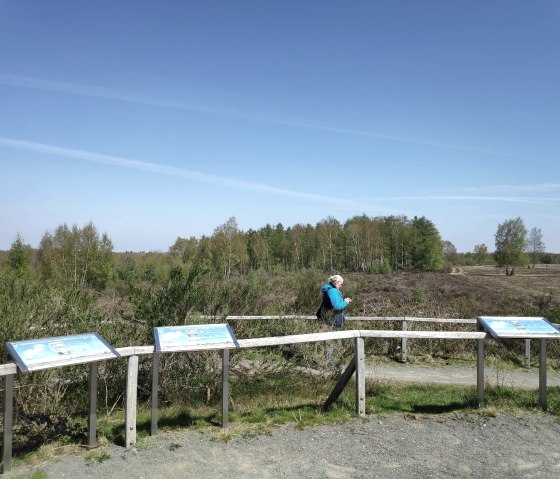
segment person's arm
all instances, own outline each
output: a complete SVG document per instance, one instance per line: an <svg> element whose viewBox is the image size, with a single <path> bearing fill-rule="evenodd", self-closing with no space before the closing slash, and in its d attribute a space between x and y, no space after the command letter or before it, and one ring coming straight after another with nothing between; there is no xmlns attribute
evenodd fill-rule
<svg viewBox="0 0 560 479"><path fill-rule="evenodd" d="M346 308L347 307L349 303L343 299L342 295L338 289L334 288L328 290L328 295L332 305L333 309L338 310L342 310Z"/></svg>

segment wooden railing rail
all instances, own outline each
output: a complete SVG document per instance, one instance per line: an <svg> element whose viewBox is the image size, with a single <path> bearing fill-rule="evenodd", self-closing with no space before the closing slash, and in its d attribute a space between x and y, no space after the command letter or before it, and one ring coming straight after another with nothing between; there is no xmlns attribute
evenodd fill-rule
<svg viewBox="0 0 560 479"><path fill-rule="evenodd" d="M484 341L493 337L484 332L444 331L414 331L404 330L400 331L374 330L341 330L337 331L260 338L238 339L236 348L251 348L347 339L353 339L355 351L354 356L325 404L325 408L335 400L355 372L356 378L356 411L360 416L365 416L365 366L364 339L371 338L432 339L463 340L475 340L477 344L477 388L479 405L483 405L484 389ZM138 360L140 355L152 355L154 374L151 387L157 391L157 375L159 371L159 353L155 354L154 345L144 346L129 346L116 349L120 356L127 359L125 429L125 443L127 448L136 443L136 423L138 376ZM4 473L11 469L11 433L13 409L13 380L17 370L15 363L0 364L0 376L4 377L4 423L2 460ZM229 349L224 349L222 363L222 427L228 427L229 390ZM541 406L546 410L546 339L540 339L539 358L539 394ZM156 414L152 416L152 434L157 430L157 392L152 398L152 413L156 409ZM95 421L90 427L90 444L95 444ZM90 367L90 377L97 372L97 363L92 363ZM430 318L414 318L422 321ZM93 387L89 396L93 396Z"/></svg>

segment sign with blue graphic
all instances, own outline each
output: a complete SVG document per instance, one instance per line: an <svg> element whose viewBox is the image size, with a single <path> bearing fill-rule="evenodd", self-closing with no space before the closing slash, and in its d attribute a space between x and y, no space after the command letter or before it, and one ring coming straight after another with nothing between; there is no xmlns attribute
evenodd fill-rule
<svg viewBox="0 0 560 479"><path fill-rule="evenodd" d="M477 322L495 338L560 338L560 331L547 320L543 317L502 317L479 316Z"/></svg>
<svg viewBox="0 0 560 479"><path fill-rule="evenodd" d="M232 349L238 347L237 340L229 324L204 324L198 325L170 326L154 328L155 344L155 348L156 352L166 352L200 350L217 349Z"/></svg>
<svg viewBox="0 0 560 479"><path fill-rule="evenodd" d="M27 340L5 343L8 351L22 372L28 372L62 366L76 364L92 362L120 357L117 351L112 347L97 333L86 333L76 335Z"/></svg>

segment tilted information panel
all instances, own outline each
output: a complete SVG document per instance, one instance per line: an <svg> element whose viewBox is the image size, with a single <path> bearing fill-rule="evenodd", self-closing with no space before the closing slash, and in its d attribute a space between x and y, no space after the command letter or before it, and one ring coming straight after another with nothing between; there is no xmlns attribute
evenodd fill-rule
<svg viewBox="0 0 560 479"><path fill-rule="evenodd" d="M229 324L204 324L200 325L168 326L154 328L155 344L155 348L156 352L167 352L218 349L232 349L238 347L237 340Z"/></svg>
<svg viewBox="0 0 560 479"><path fill-rule="evenodd" d="M22 372L28 372L62 366L76 364L92 362L120 357L117 351L111 346L97 333L86 333L74 335L27 340L5 343L9 353Z"/></svg>
<svg viewBox="0 0 560 479"><path fill-rule="evenodd" d="M560 338L560 331L544 317L506 317L478 316L478 323L495 338Z"/></svg>

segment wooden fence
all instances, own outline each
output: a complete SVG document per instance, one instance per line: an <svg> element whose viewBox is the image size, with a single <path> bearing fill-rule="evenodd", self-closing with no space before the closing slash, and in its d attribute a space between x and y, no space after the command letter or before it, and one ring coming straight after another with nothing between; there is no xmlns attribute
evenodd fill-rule
<svg viewBox="0 0 560 479"><path fill-rule="evenodd" d="M364 340L368 338L432 339L461 340L475 340L477 344L477 395L479 407L484 401L484 341L493 337L485 332L410 331L407 324L417 321L423 322L475 324L476 320L441 319L429 318L390 318L352 317L348 321L380 321L395 320L404 322L402 330L341 330L329 332L245 339L236 340L239 349L350 339L354 341L354 356L340 377L334 389L325 402L324 407L328 407L339 395L355 372L355 393L356 413L361 416L365 416L365 351ZM127 363L125 394L125 439L126 449L136 444L136 422L139 355L153 355L152 400L152 415L151 434L156 434L157 428L159 357L160 353L156 353L153 345L148 346L132 346L115 349ZM15 363L0 364L0 376L4 377L4 423L2 453L3 464L2 473L11 470L13 413L13 380L18 371ZM97 372L97 362L90 363L89 428L88 446L96 447ZM229 349L224 349L222 357L222 427L228 427L229 401ZM546 339L540 339L539 370L539 400L542 407L546 410ZM275 316L229 316L226 321L258 319L315 319L315 317Z"/></svg>
<svg viewBox="0 0 560 479"><path fill-rule="evenodd" d="M439 318L401 317L367 317L353 316L347 317L347 321L380 322L401 322L401 331L408 331L414 323L458 324L469 324L475 326L477 325L477 319ZM316 320L316 316L227 316L226 321L268 320L293 319ZM408 338L405 336L401 336L400 361L404 363L408 363ZM531 361L531 339L526 339L524 345L524 366L529 369Z"/></svg>

